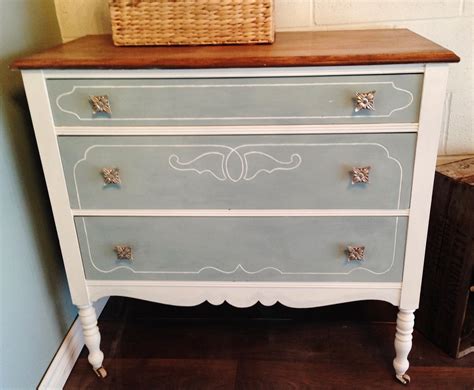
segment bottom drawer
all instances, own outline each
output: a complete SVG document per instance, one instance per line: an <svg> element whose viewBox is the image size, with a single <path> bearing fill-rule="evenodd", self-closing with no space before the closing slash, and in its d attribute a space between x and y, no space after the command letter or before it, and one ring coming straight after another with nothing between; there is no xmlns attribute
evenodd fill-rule
<svg viewBox="0 0 474 390"><path fill-rule="evenodd" d="M75 221L87 280L185 280L208 281L332 281L355 282L400 282L402 277L407 221L405 217L150 217L77 217ZM365 246L364 259L348 261L347 256L347 246ZM131 248L132 260L118 259L117 245Z"/></svg>

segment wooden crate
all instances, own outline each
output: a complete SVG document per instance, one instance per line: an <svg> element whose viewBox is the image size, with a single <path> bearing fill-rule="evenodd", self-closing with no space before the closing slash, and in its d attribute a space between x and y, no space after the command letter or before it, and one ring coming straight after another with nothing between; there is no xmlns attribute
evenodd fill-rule
<svg viewBox="0 0 474 390"><path fill-rule="evenodd" d="M474 302L472 288L474 284L474 156L438 166L435 178L426 252L420 306L417 315L416 326L418 330L453 357L459 358L474 351Z"/></svg>

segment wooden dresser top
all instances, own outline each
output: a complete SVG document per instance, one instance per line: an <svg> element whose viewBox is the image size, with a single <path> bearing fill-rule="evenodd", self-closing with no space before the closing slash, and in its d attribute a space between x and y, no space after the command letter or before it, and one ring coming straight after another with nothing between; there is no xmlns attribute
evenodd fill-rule
<svg viewBox="0 0 474 390"><path fill-rule="evenodd" d="M114 46L110 35L97 35L87 36L33 55L19 59L12 63L12 68L27 69L41 69L45 68L60 69L84 69L88 68L117 69L160 68L213 68L246 67L327 66L387 64L450 62L459 62L459 57L451 51L406 29L381 29L377 30L356 30L313 32L277 32L275 43L259 45L182 46L164 47L118 47Z"/></svg>

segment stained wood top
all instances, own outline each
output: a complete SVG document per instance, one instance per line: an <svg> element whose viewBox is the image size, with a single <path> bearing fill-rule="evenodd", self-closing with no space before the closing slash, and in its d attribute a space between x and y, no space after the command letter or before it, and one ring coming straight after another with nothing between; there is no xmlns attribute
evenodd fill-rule
<svg viewBox="0 0 474 390"><path fill-rule="evenodd" d="M165 47L118 47L114 46L110 35L97 35L87 36L36 54L16 60L11 68L30 69L52 68L56 69L81 68L122 69L153 68L190 68L247 67L320 66L361 65L448 62L459 62L459 57L449 50L406 29L381 29L377 30L357 30L313 32L277 32L275 43L260 45L183 46Z"/></svg>

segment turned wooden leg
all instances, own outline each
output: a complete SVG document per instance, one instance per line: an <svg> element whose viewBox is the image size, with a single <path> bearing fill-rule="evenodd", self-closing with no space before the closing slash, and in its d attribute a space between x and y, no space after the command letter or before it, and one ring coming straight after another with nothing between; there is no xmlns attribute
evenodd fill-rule
<svg viewBox="0 0 474 390"><path fill-rule="evenodd" d="M95 309L91 304L87 305L78 305L79 313L79 318L83 329L84 341L89 351L88 360L96 373L100 378L104 378L107 376L107 372L102 365L104 357L103 353L100 349L100 342L101 338L98 326L97 325L97 317Z"/></svg>
<svg viewBox="0 0 474 390"><path fill-rule="evenodd" d="M410 310L400 309L397 316L396 332L394 344L396 353L396 357L393 361L396 377L402 384L407 384L410 382L410 378L406 373L409 367L408 356L412 347L412 334L414 327L414 310Z"/></svg>

